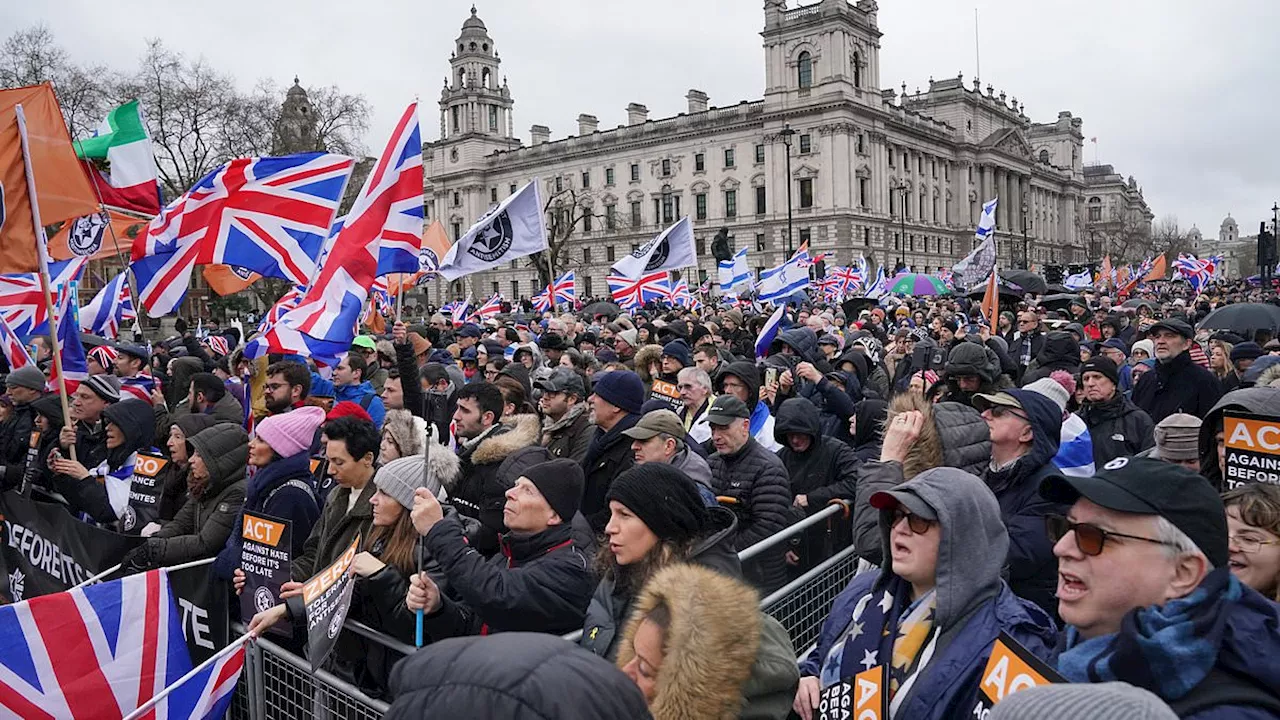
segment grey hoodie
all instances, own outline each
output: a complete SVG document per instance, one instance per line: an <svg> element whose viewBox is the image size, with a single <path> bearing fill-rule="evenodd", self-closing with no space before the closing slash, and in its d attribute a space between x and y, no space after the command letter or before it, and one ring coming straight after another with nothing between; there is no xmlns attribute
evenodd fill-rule
<svg viewBox="0 0 1280 720"><path fill-rule="evenodd" d="M938 550L936 578L937 609L934 623L943 630L942 643L947 641L946 633L953 628L962 627L964 619L984 603L996 597L1001 588L1001 572L1008 550L1009 540L996 499L983 481L972 474L954 468L941 467L925 471L895 488L893 492L913 494L933 509L938 517L941 533ZM880 510L879 525L882 547L891 548L890 535L892 510ZM881 582L887 581L893 571L891 552L885 551Z"/></svg>

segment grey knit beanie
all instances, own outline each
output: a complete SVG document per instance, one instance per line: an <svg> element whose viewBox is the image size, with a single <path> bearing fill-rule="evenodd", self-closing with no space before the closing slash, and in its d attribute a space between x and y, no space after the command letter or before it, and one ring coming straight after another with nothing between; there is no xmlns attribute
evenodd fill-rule
<svg viewBox="0 0 1280 720"><path fill-rule="evenodd" d="M1177 716L1161 699L1149 691L1121 682L1106 683L1054 684L1019 690L996 704L989 715L989 720L1066 720L1079 718L1093 720L1176 720Z"/></svg>
<svg viewBox="0 0 1280 720"><path fill-rule="evenodd" d="M6 377L6 385L9 387L20 387L38 391L44 391L46 383L45 375L36 367L32 365L27 365L13 371Z"/></svg>
<svg viewBox="0 0 1280 720"><path fill-rule="evenodd" d="M380 467L375 474L374 481L376 488L398 502L406 509L412 509L415 489L426 486L424 480L423 455L419 454L396 459ZM439 485L436 479L434 488L428 488L435 494L439 493Z"/></svg>

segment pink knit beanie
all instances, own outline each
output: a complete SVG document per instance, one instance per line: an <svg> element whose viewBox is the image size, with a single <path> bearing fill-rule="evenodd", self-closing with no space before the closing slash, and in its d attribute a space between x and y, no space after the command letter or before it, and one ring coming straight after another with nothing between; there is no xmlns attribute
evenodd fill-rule
<svg viewBox="0 0 1280 720"><path fill-rule="evenodd" d="M255 433L258 438L265 442L278 454L283 458L287 458L309 449L317 429L325 419L324 409L313 406L304 406L279 415L273 415L259 422L255 427Z"/></svg>

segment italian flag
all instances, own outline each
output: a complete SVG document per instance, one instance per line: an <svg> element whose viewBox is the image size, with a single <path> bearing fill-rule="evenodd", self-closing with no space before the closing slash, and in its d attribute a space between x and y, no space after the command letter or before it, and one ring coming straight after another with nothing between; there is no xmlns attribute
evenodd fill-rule
<svg viewBox="0 0 1280 720"><path fill-rule="evenodd" d="M75 149L104 205L113 206L153 215L158 214L160 207L157 170L150 139L141 115L138 101L134 100L111 111L94 136L74 143ZM93 160L109 163L108 173L104 174L97 169Z"/></svg>

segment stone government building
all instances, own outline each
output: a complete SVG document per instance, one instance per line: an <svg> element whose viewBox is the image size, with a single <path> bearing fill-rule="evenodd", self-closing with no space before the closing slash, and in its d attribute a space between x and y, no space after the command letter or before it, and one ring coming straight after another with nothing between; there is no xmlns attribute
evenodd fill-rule
<svg viewBox="0 0 1280 720"><path fill-rule="evenodd" d="M627 125L602 130L594 115L578 115L578 135L552 141L547 126L534 124L527 147L514 135L513 94L500 74L501 58L474 6L456 42L440 101L440 140L424 145L426 211L456 238L492 206L537 176L544 201L577 202L585 208L555 272L576 269L582 295L604 295L609 265L686 214L693 220L700 259L696 280L716 277L709 241L724 226L735 249L747 247L752 268L773 267L790 254L787 236L788 182L793 213L793 247L809 240L811 251L831 254L833 263L846 264L859 255L890 270L902 263L928 273L953 264L971 250L982 201L999 195L997 234L1002 267L1023 266L1025 248L1034 267L1090 262L1090 230L1096 244L1100 221L1117 213L1150 221L1151 214L1136 187L1093 188L1104 176L1085 169L1081 119L1063 110L1052 123L1033 123L1017 99L961 75L928 82L928 90L884 89L881 80L876 0L825 0L788 10L785 0L765 0L763 39L766 83L763 99L715 108L699 89L687 92L688 111L671 118L650 119L643 103L627 106ZM537 272L526 260L512 266L468 277L466 291L481 301L496 290L509 299L532 296L542 288ZM432 299L439 301L442 288L437 282Z"/></svg>

